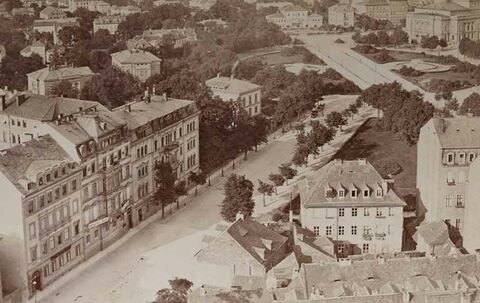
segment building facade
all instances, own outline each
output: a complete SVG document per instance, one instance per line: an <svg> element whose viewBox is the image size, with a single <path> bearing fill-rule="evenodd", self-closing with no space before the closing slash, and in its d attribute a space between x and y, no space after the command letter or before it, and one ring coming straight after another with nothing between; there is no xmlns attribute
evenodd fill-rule
<svg viewBox="0 0 480 303"><path fill-rule="evenodd" d="M216 96L227 102L233 102L238 101L240 107L244 108L252 117L261 113L261 109L262 87L253 83L243 80L236 79L232 77L221 77L218 74L217 77L207 80L206 84L210 89L215 97Z"/></svg>
<svg viewBox="0 0 480 303"><path fill-rule="evenodd" d="M42 32L51 33L53 37L54 44L59 44L58 33L62 28L69 27L79 26L79 22L77 18L63 18L61 19L52 19L44 20L40 19L34 21L33 26L33 30L42 33Z"/></svg>
<svg viewBox="0 0 480 303"><path fill-rule="evenodd" d="M355 9L348 4L336 4L328 8L328 24L336 26L347 27L353 27L355 22Z"/></svg>
<svg viewBox="0 0 480 303"><path fill-rule="evenodd" d="M162 60L149 52L141 50L135 49L130 49L111 54L112 61L112 65L115 66L141 80L142 81L146 81L150 76L161 73L161 62Z"/></svg>
<svg viewBox="0 0 480 303"><path fill-rule="evenodd" d="M161 210L161 204L152 198L156 187L155 182L155 165L159 162L169 162L178 181L184 181L187 185L189 172L197 172L199 168L199 112L193 101L170 98L166 96L148 95L144 102L132 102L114 110L115 114L125 120L130 130L132 178L133 198L133 224L135 225Z"/></svg>
<svg viewBox="0 0 480 303"><path fill-rule="evenodd" d="M362 2L355 3L353 4L358 14L364 14L372 18L380 20L386 20L391 22L395 26L404 24L407 15L408 9L408 2L405 0L366 0Z"/></svg>
<svg viewBox="0 0 480 303"><path fill-rule="evenodd" d="M465 209L464 218L465 220L464 229L462 233L463 242L463 246L469 253L476 254L480 252L480 236L478 231L480 227L480 223L478 219L478 214L480 211L480 206L477 202L480 196L480 160L476 159L471 163L469 171L468 178Z"/></svg>
<svg viewBox="0 0 480 303"><path fill-rule="evenodd" d="M462 232L464 227L465 206L473 201L466 201L466 192L470 166L475 160L480 151L480 135L474 130L479 129L480 119L473 117L457 117L453 118L433 118L422 127L417 147L417 188L418 192L417 199L417 216L424 216L426 222L442 220L450 224Z"/></svg>
<svg viewBox="0 0 480 303"><path fill-rule="evenodd" d="M87 66L85 67L62 67L55 69L49 67L27 74L28 82L28 90L36 94L51 96L54 89L61 81L65 80L71 83L74 88L80 91L91 78L96 74Z"/></svg>
<svg viewBox="0 0 480 303"><path fill-rule="evenodd" d="M464 38L468 38L476 41L480 40L480 8L478 2L458 1L436 1L435 3L427 5L423 7L415 8L414 12L408 12L406 20L406 31L409 36L410 41L415 41L420 42L423 36L436 36L440 39L444 39L448 44L458 44Z"/></svg>
<svg viewBox="0 0 480 303"><path fill-rule="evenodd" d="M401 251L403 228L403 207L405 203L393 190L392 180L383 179L373 166L363 159L352 161L335 160L322 167L314 176L303 181L299 185L301 204L301 211L300 215L302 227L313 231L315 235L325 236L333 240L336 246L337 255L342 256L365 253L374 253L397 252Z"/></svg>
<svg viewBox="0 0 480 303"><path fill-rule="evenodd" d="M269 15L266 16L267 21L271 22L279 26L284 29L311 29L320 28L323 24L323 16L318 14L311 14L307 9L294 5L288 5L280 8L278 13Z"/></svg>
<svg viewBox="0 0 480 303"><path fill-rule="evenodd" d="M48 6L41 11L40 11L39 15L40 19L48 20L51 19L62 19L67 17L66 12L60 9L49 6Z"/></svg>
<svg viewBox="0 0 480 303"><path fill-rule="evenodd" d="M94 19L93 25L94 31L94 33L101 29L107 30L111 35L115 35L117 32L119 24L125 20L126 19L122 16L101 16L99 17Z"/></svg>

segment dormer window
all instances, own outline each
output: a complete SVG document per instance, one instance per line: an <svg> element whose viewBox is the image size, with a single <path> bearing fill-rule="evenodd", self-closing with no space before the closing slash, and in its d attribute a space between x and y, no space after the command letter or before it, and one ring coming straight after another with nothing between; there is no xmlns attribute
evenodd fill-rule
<svg viewBox="0 0 480 303"><path fill-rule="evenodd" d="M454 158L455 158L453 153L449 153L448 155L447 153L447 164L452 165L454 164Z"/></svg>
<svg viewBox="0 0 480 303"><path fill-rule="evenodd" d="M43 185L44 181L43 183L43 177L39 177L38 179L38 183L40 186Z"/></svg>
<svg viewBox="0 0 480 303"><path fill-rule="evenodd" d="M341 198L345 197L345 190L344 189L340 189L339 192L339 197L343 197Z"/></svg>
<svg viewBox="0 0 480 303"><path fill-rule="evenodd" d="M383 190L380 188L379 187L376 191L376 196L378 197L382 197L383 195Z"/></svg>
<svg viewBox="0 0 480 303"><path fill-rule="evenodd" d="M466 156L464 152L460 152L462 153L459 153L458 158L459 156L459 160L458 161L460 165L464 165L465 163L465 158Z"/></svg>
<svg viewBox="0 0 480 303"><path fill-rule="evenodd" d="M368 189L364 189L363 192L363 197L369 197L370 195L370 190Z"/></svg>
<svg viewBox="0 0 480 303"><path fill-rule="evenodd" d="M33 186L33 185L30 181L27 185L27 190L31 190Z"/></svg>
<svg viewBox="0 0 480 303"><path fill-rule="evenodd" d="M356 189L352 189L351 192L351 196L352 198L356 198L357 196L357 190Z"/></svg>
<svg viewBox="0 0 480 303"><path fill-rule="evenodd" d="M51 176L49 172L46 176L46 182L50 182L51 178Z"/></svg>

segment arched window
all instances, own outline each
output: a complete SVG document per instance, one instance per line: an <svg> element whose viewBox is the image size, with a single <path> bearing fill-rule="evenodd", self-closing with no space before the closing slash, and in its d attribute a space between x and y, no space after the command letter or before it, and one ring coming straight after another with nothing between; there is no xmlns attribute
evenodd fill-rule
<svg viewBox="0 0 480 303"><path fill-rule="evenodd" d="M476 157L475 153L471 152L471 154L470 152L468 158L469 162L473 162L474 161Z"/></svg>
<svg viewBox="0 0 480 303"><path fill-rule="evenodd" d="M464 152L460 152L458 155L458 161L460 165L464 165L465 164L465 160L466 156Z"/></svg>

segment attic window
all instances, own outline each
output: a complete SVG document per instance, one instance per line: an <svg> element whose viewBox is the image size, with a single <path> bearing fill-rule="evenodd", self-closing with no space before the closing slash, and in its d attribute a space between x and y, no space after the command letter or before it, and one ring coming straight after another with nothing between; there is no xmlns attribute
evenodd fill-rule
<svg viewBox="0 0 480 303"><path fill-rule="evenodd" d="M370 195L370 190L368 189L364 189L363 193L363 197L369 197Z"/></svg>
<svg viewBox="0 0 480 303"><path fill-rule="evenodd" d="M351 192L351 196L352 198L356 198L357 196L357 189L352 189Z"/></svg>
<svg viewBox="0 0 480 303"><path fill-rule="evenodd" d="M379 187L376 191L376 196L378 197L382 197L383 194L383 190L380 188Z"/></svg>

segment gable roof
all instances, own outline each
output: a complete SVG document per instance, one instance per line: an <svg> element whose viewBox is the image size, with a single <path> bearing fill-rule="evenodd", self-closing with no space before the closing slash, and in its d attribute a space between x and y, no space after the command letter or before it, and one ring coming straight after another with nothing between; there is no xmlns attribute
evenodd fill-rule
<svg viewBox="0 0 480 303"><path fill-rule="evenodd" d="M112 58L118 61L123 64L143 64L148 63L159 62L162 60L149 52L143 50L135 49L131 49L129 50L125 50L115 53L111 54Z"/></svg>
<svg viewBox="0 0 480 303"><path fill-rule="evenodd" d="M206 85L211 89L218 90L223 90L228 92L239 93L245 93L253 91L261 88L261 86L250 82L249 81L237 79L229 77L223 77L217 76L217 77L210 79L206 81Z"/></svg>
<svg viewBox="0 0 480 303"><path fill-rule="evenodd" d="M441 146L444 148L480 148L480 117L472 117L459 116L452 118L433 118L423 127L430 127L433 123L433 129L440 142Z"/></svg>
<svg viewBox="0 0 480 303"><path fill-rule="evenodd" d="M45 81L57 81L73 79L80 77L90 77L95 75L88 65L83 67L62 67L55 69L51 69L48 67L35 71L31 73L27 74L28 78L36 80Z"/></svg>

